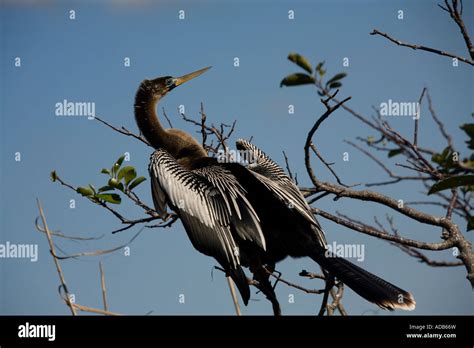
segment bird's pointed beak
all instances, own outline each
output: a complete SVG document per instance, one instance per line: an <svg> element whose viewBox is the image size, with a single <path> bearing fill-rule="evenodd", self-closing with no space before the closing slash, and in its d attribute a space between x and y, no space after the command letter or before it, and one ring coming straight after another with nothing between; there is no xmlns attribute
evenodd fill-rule
<svg viewBox="0 0 474 348"><path fill-rule="evenodd" d="M196 71L174 79L175 81L175 85L176 87L194 78L199 76L211 68L211 66L204 68Z"/></svg>

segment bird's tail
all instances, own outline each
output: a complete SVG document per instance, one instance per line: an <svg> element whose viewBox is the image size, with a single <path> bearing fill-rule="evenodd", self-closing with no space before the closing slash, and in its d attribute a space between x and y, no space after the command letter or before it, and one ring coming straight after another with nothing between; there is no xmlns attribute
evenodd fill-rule
<svg viewBox="0 0 474 348"><path fill-rule="evenodd" d="M310 257L315 261L362 297L370 302L377 304L380 308L391 310L398 309L407 310L411 310L415 309L416 302L410 293L388 282L341 257L333 257L320 252L316 252Z"/></svg>
<svg viewBox="0 0 474 348"><path fill-rule="evenodd" d="M244 272L240 266L236 269L230 269L227 271L229 276L230 276L236 285L241 295L243 301L246 306L247 306L250 298L250 287L249 287L247 278Z"/></svg>

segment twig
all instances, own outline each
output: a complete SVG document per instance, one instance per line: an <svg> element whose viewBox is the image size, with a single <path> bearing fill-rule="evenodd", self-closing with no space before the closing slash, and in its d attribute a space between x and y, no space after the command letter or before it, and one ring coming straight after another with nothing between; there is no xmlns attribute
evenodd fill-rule
<svg viewBox="0 0 474 348"><path fill-rule="evenodd" d="M357 184L353 185L347 185L343 183L342 182L336 173L332 168L332 165L335 163L328 163L319 152L315 146L313 145L315 144L311 144L310 146L313 151L321 162L322 162L335 178L339 185L346 187L350 187L357 186Z"/></svg>
<svg viewBox="0 0 474 348"><path fill-rule="evenodd" d="M336 282L337 292L334 291L334 289L331 289L330 293L333 299L333 303L327 306L328 315L332 315L334 310L337 308L342 316L346 316L347 314L341 302L343 294L344 286L345 285L341 282Z"/></svg>
<svg viewBox="0 0 474 348"><path fill-rule="evenodd" d="M287 171L290 178L290 179L294 181L294 178L291 170L289 165L289 161L287 156L284 150L283 152L282 150L286 166Z"/></svg>
<svg viewBox="0 0 474 348"><path fill-rule="evenodd" d="M141 201L135 193L129 190L125 190L123 193L133 201L137 205L141 207L150 217L132 220L125 217L124 216L101 200L92 200L88 198L90 201L106 209L114 215L121 223L127 226L112 231L113 234L127 230L137 225L138 224L145 223L157 220L162 218L154 210ZM56 180L62 185L76 192L76 188L70 184L66 182L58 176L56 176ZM169 213L168 217L173 215Z"/></svg>
<svg viewBox="0 0 474 348"><path fill-rule="evenodd" d="M114 130L124 135L133 137L134 138L138 140L151 147L150 143L146 140L143 136L134 134L124 127L118 128L112 125L107 122L96 116L95 119L100 122L104 124Z"/></svg>
<svg viewBox="0 0 474 348"><path fill-rule="evenodd" d="M331 273L327 272L325 272L326 276L325 282L325 286L322 303L319 311L318 316L323 316L327 308L327 304L329 297L330 291L334 285L335 281L334 277Z"/></svg>
<svg viewBox="0 0 474 348"><path fill-rule="evenodd" d="M380 160L372 154L354 143L350 141L345 140L344 142L350 145L358 150L367 156L380 166L390 177L396 179L390 182L380 183L376 183L366 184L366 186L373 186L386 184L390 184L398 182L402 180L427 180L431 177L413 176L401 176L394 173Z"/></svg>
<svg viewBox="0 0 474 348"><path fill-rule="evenodd" d="M474 59L472 60L441 50L425 46L406 43L392 37L385 33L381 32L375 29L369 35L379 35L384 37L394 43L400 46L407 47L411 48L415 50L421 50L452 58L455 58L461 61L470 65L474 65Z"/></svg>
<svg viewBox="0 0 474 348"><path fill-rule="evenodd" d="M201 102L201 120L197 121L193 119L189 118L183 113L180 114L183 120L196 126L200 129L199 131L202 136L202 143L204 148L214 153L218 153L219 149L222 148L227 153L228 148L226 142L230 137L234 131L236 124L236 120L234 120L233 124L229 125L221 123L217 129L214 125L208 126L205 124L207 118L204 112L203 104ZM207 136L213 134L216 138L218 143L217 146L214 146L206 144ZM227 134L225 134L226 127L228 130Z"/></svg>
<svg viewBox="0 0 474 348"><path fill-rule="evenodd" d="M466 46L471 57L474 61L474 49L473 45L466 28L464 22L461 17L462 13L463 5L462 0L460 1L461 5L461 9L462 10L458 11L458 0L452 0L452 8L449 4L447 0L445 2L447 9L439 5L443 9L449 13L451 17L457 24L463 36Z"/></svg>
<svg viewBox="0 0 474 348"><path fill-rule="evenodd" d="M463 263L460 261L442 261L432 260L425 255L425 254L418 250L412 247L396 243L391 242L390 244L394 245L407 254L412 257L419 259L419 261L433 267L450 267L461 266ZM398 230L394 224L393 218L387 215L386 218L388 222L392 232L395 236L399 236Z"/></svg>
<svg viewBox="0 0 474 348"><path fill-rule="evenodd" d="M312 144L312 138L314 134L322 123L326 119L335 111L342 105L346 102L352 98L348 97L342 101L333 106L329 106L329 101L333 99L337 94L339 90L335 90L337 91L326 99L321 99L321 102L326 106L326 112L321 116L319 118L308 133L306 141L304 148L305 158L305 164L309 175L311 180L317 189L318 185L318 181L315 176L311 166L309 153L309 149Z"/></svg>
<svg viewBox="0 0 474 348"><path fill-rule="evenodd" d="M385 240L398 243L405 245L427 250L445 250L454 246L455 242L451 239L438 243L428 243L392 235L368 225L362 223L352 219L342 214L338 213L340 218L320 209L312 208L312 211L316 214L321 216L338 224L358 232L362 233Z"/></svg>
<svg viewBox="0 0 474 348"><path fill-rule="evenodd" d="M416 158L424 167L424 172L431 174L435 178L439 180L444 177L436 170L433 167L428 160L427 161L414 144L409 141L398 132L391 128L389 124L385 120L382 124L384 128L400 140L401 143L411 150L415 154Z"/></svg>
<svg viewBox="0 0 474 348"><path fill-rule="evenodd" d="M171 129L172 127L173 129L173 126L171 122L171 121L167 115L164 107L163 106L162 111L164 116L168 123Z"/></svg>
<svg viewBox="0 0 474 348"><path fill-rule="evenodd" d="M104 311L108 311L107 296L105 282L105 277L103 269L103 265L102 261L99 262L100 276L101 286L102 292L102 296L104 308Z"/></svg>
<svg viewBox="0 0 474 348"><path fill-rule="evenodd" d="M332 289L330 290L330 294L333 299L333 303L329 306L333 309L337 308L342 316L346 316L348 314L347 313L344 307L341 302L342 296L343 286L343 282L339 282L335 285L338 289L337 293ZM310 279L321 279L325 280L325 276L321 274L317 274L310 272L305 271L307 270L302 270L299 274L300 276L309 278ZM328 311L328 315L333 315L331 314L333 313L329 314L329 309Z"/></svg>
<svg viewBox="0 0 474 348"><path fill-rule="evenodd" d="M97 256L112 253L118 250L120 250L129 245L139 236L143 229L143 228L137 232L127 243L111 249L103 250L99 250L87 252L82 252L68 255L62 256L57 255L53 250L51 253L54 258L63 260L64 259L76 258L85 256L86 257Z"/></svg>
<svg viewBox="0 0 474 348"><path fill-rule="evenodd" d="M111 316L121 316L122 314L117 313L94 308L78 304L73 304L73 307L81 311L86 312L98 314L101 314Z"/></svg>
<svg viewBox="0 0 474 348"><path fill-rule="evenodd" d="M266 267L262 266L263 269L271 276L278 280L278 281L283 283L289 286L310 294L320 294L324 293L324 289L322 290L312 289L308 289L297 284L288 281L276 275L272 272L269 271Z"/></svg>
<svg viewBox="0 0 474 348"><path fill-rule="evenodd" d="M206 147L207 135L205 123L207 118L206 114L204 112L203 103L201 103L201 127L202 141L202 145L205 149Z"/></svg>
<svg viewBox="0 0 474 348"><path fill-rule="evenodd" d="M448 145L454 152L454 147L453 145L452 138L446 131L444 125L437 116L433 106L431 96L429 92L427 92L428 107L431 115L433 119L437 125L440 131L440 132L446 140L448 144Z"/></svg>
<svg viewBox="0 0 474 348"><path fill-rule="evenodd" d="M241 316L241 312L240 308L233 281L231 277L227 276L226 276L231 295L236 313L237 316Z"/></svg>
<svg viewBox="0 0 474 348"><path fill-rule="evenodd" d="M444 261L433 260L429 258L423 253L417 249L394 243L394 245L398 247L403 251L409 255L413 257L418 258L420 262L422 262L432 267L453 267L462 266L464 262L460 261L448 261L442 260Z"/></svg>
<svg viewBox="0 0 474 348"><path fill-rule="evenodd" d="M414 147L418 148L418 134L419 120L421 116L421 106L422 100L424 96L426 91L426 87L424 87L420 96L418 103L418 107L417 114L415 120L414 135L414 139L413 143Z"/></svg>
<svg viewBox="0 0 474 348"><path fill-rule="evenodd" d="M104 234L103 234L97 237L87 237L69 236L59 232L60 231L50 231L51 236L55 236L66 239L76 241L86 241L97 240L101 239L106 235ZM37 231L42 233L46 233L45 229L41 227L39 223L40 217L35 218L35 227Z"/></svg>
<svg viewBox="0 0 474 348"><path fill-rule="evenodd" d="M67 304L70 309L73 316L77 316L77 313L70 298L70 295L61 266L57 258L53 258L56 268L61 284L61 285L65 292L66 296L65 300ZM55 249L51 234L48 227L42 206L39 199L37 199L37 204L42 222L43 223L43 227L46 232L51 254L55 255Z"/></svg>

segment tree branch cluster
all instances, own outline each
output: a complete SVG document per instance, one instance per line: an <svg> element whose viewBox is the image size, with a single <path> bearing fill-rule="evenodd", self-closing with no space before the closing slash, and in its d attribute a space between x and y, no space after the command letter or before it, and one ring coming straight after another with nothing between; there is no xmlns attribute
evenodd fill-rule
<svg viewBox="0 0 474 348"><path fill-rule="evenodd" d="M360 121L376 134L376 138L356 137L360 144L346 139L346 143L362 153L379 166L389 177L388 181L366 183L366 187L392 185L410 181L421 182L425 193L435 183L450 177L454 174L445 172L428 158L437 155L438 151L420 145L420 130L419 117L415 121L413 135L410 139L394 129L375 107L376 116L366 117L346 105L352 97L337 99L338 90L330 92L322 82L315 80L315 87L322 97L321 102L326 109L308 132L304 146L304 161L306 170L313 186L300 189L310 204L332 195L334 200L345 199L374 203L407 217L414 222L432 226L440 233L439 242L428 242L407 238L399 232L394 222L394 218L387 214L385 226L376 216L373 224L362 222L339 212L332 213L313 207L314 214L354 231L387 241L415 259L434 267L448 267L465 266L469 282L474 286L474 256L471 243L453 220L453 214L470 222L472 207L472 192L454 188L449 193L437 192L433 196L439 200L416 201L403 203L396 199L375 191L355 189L353 185L344 184L333 167L334 163L325 160L313 141L316 133L325 121L337 110L342 109ZM332 315L337 309L342 316L347 314L341 302L344 288L342 283L323 270L323 275L302 271L300 276L312 279L322 279L325 283L325 289L309 289L284 279L278 271L265 269L269 276L275 279L275 285L282 283L308 294L322 294L323 298L319 314ZM228 150L227 142L235 131L236 121L231 124L210 125L201 102L200 119L193 119L181 112L182 119L196 128L201 137L202 144L211 156ZM474 65L474 49L462 17L462 1L445 0L444 5L438 5L448 13L460 30L470 54L469 58L425 46L406 43L376 29L370 35L379 35L398 45L453 58L470 65ZM134 192L126 189L124 193L128 199L142 210L146 217L138 219L129 219L105 202L95 202L115 216L123 226L112 233L116 233L140 225L150 228L171 226L178 219L174 213L163 219ZM52 241L52 233L47 227L43 211L39 203L40 214L44 227L38 229L46 233L65 295L64 299L74 316L77 310L113 315L107 308L105 284L101 267L104 310L95 310L69 302L67 288ZM436 113L428 89L424 87L418 100L420 105L426 99L430 116L436 124L450 151L456 152L452 138ZM316 156L332 175L337 183L323 182L316 177L311 162L311 155ZM433 260L420 250L439 251L456 248L458 260ZM394 165L409 171L409 175L397 173L376 156L374 152L405 159ZM136 139L149 146L148 142L139 134L135 134L124 127L117 127L97 117L99 122L119 133ZM417 204L437 206L445 210L444 216L431 215L414 208ZM455 163L456 173L472 173L474 168L460 160ZM76 191L74 186L57 177L57 181L67 188ZM291 178L297 179L290 170L288 158L284 152L286 167ZM237 314L241 313L234 292L233 299ZM163 108L163 114L172 128L171 120ZM232 294L233 284L229 283ZM249 280L250 284L255 285L253 280Z"/></svg>

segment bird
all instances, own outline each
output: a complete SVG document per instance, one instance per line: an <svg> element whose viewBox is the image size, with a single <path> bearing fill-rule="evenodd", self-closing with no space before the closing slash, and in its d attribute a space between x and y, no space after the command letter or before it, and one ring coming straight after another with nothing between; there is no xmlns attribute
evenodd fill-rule
<svg viewBox="0 0 474 348"><path fill-rule="evenodd" d="M166 76L142 81L136 93L134 108L135 119L140 132L154 149L148 168L151 184L151 193L156 213L165 220L169 216L168 207L178 216L194 248L201 253L214 258L236 285L246 306L251 296L249 283L256 285L272 304L273 315L281 315L281 309L269 279L270 273L274 271L277 263L288 257L298 258L308 257L318 263L325 273L345 284L363 298L387 310L414 310L416 303L412 294L390 283L343 258L333 254L328 249L325 234L306 200L295 183L276 162L248 140L240 139L236 141L236 149L245 152L250 160L245 163L226 161L210 156L201 144L192 136L183 130L175 128L164 128L156 112L158 102L173 89L199 76L212 67L207 67L179 77ZM253 275L253 280L248 279L243 268L248 268Z"/></svg>

